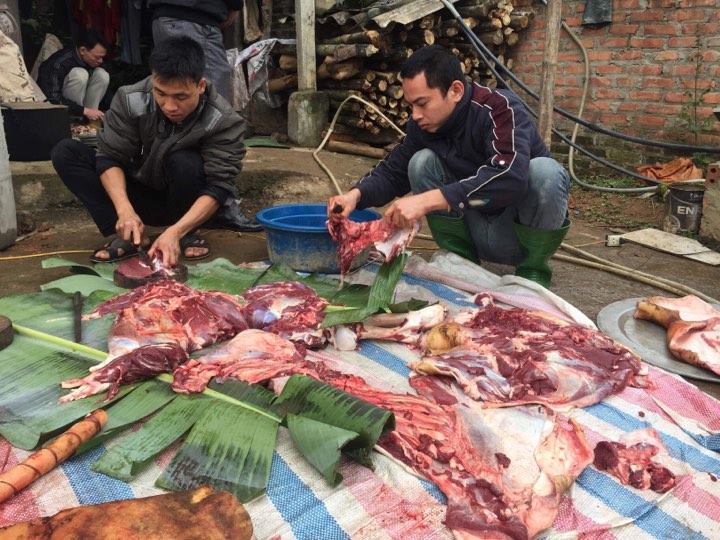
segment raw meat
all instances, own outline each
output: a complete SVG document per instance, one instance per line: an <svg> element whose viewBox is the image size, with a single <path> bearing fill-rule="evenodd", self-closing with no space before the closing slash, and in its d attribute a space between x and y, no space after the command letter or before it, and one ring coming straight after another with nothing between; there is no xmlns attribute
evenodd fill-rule
<svg viewBox="0 0 720 540"><path fill-rule="evenodd" d="M256 286L245 292L241 297L246 303L243 309L244 318L251 328L259 329L274 333L292 341L302 343L307 346L316 347L325 344L325 333L319 326L324 317L324 310L328 303L325 299L319 297L313 289L299 282L277 282L269 284Z"/></svg>
<svg viewBox="0 0 720 540"><path fill-rule="evenodd" d="M122 287L129 288L133 288L147 284L151 282L172 279L178 281L185 281L187 278L187 267L180 264L174 267L169 267L163 264L162 258L155 255L151 258L148 256L142 257L140 256L131 258L121 262L116 269L113 276L116 284Z"/></svg>
<svg viewBox="0 0 720 540"><path fill-rule="evenodd" d="M720 375L720 317L713 317L704 321L694 322L676 321L670 324L667 330L667 344L672 354L677 358L683 361L709 370Z"/></svg>
<svg viewBox="0 0 720 540"><path fill-rule="evenodd" d="M493 305L489 296L477 299L484 307L459 314L453 321L434 328L425 337L426 356L411 367L421 375L450 377L456 380L465 393L474 400L483 400L487 406L502 407L533 403L543 404L559 409L590 406L609 395L621 391L627 384L646 385L640 360L635 354L598 331L557 319L545 313L516 309L502 309Z"/></svg>
<svg viewBox="0 0 720 540"><path fill-rule="evenodd" d="M720 375L720 311L696 296L689 295L681 298L651 297L638 302L634 317L652 321L667 329L666 340L670 352L681 361L707 369Z"/></svg>
<svg viewBox="0 0 720 540"><path fill-rule="evenodd" d="M256 329L251 329L241 332L231 340L204 356L188 361L174 371L172 389L179 393L193 393L202 392L213 377L225 378L232 377L250 383L254 383L290 373L304 373L307 368L301 355L293 343L274 334Z"/></svg>
<svg viewBox="0 0 720 540"><path fill-rule="evenodd" d="M593 457L578 425L541 407L483 411L473 403L474 409L464 411L432 402L424 397L383 391L369 385L360 377L338 371L332 357L309 350L304 360L291 354L284 360L277 355L269 359L243 358L241 354L222 354L220 363L232 367L225 374L249 382L262 382L299 373L306 374L394 413L397 428L378 441L382 448L423 476L435 482L449 498L446 523L460 539L527 538L550 526L556 514L560 495ZM192 360L176 370L176 375L189 371ZM256 345L244 346L255 351ZM222 347L227 351L232 341Z"/></svg>
<svg viewBox="0 0 720 540"><path fill-rule="evenodd" d="M332 214L327 223L328 230L331 236L338 244L338 261L341 275L345 275L351 268L353 260L367 248L373 245L376 252L380 254L384 261L391 261L408 246L419 231L420 227L419 221L415 221L412 228L400 229L385 219L381 219L359 223L343 217L338 214Z"/></svg>
<svg viewBox="0 0 720 540"><path fill-rule="evenodd" d="M669 470L652 459L665 449L656 431L650 427L642 430L628 433L622 437L619 442L605 441L598 442L594 451L594 466L600 470L608 472L620 480L622 484L630 485L638 489L650 489L659 493L664 493L670 490L675 484L675 475Z"/></svg>
<svg viewBox="0 0 720 540"><path fill-rule="evenodd" d="M108 340L109 360L144 345L160 343L176 343L189 352L205 347L217 341L228 339L249 326L245 321L242 303L231 295L219 292L208 292L198 291L174 281L168 280L149 284L104 302L84 318L89 319L115 312L119 313L111 329Z"/></svg>
<svg viewBox="0 0 720 540"><path fill-rule="evenodd" d="M714 317L720 317L720 312L708 303L693 295L689 295L681 298L671 298L659 296L654 296L638 302L634 318L650 320L666 328L676 321L684 321L691 322L704 321Z"/></svg>
<svg viewBox="0 0 720 540"><path fill-rule="evenodd" d="M592 452L580 427L570 419L542 406L524 406L501 409L486 409L463 393L452 380L433 377L418 377L416 388L420 395L456 413L465 424L474 449L481 455L481 478L490 479L494 488L500 492L510 514L521 522L525 529L499 530L512 538L532 537L552 525L557 514L561 497L592 459ZM506 538L493 532L493 520L486 524L491 526L483 528L489 518L488 513L478 514L470 499L461 495L454 502L450 496L446 524L454 530L456 538ZM506 522L509 513L498 512L500 522ZM441 478L436 481L441 489L447 493ZM478 460L477 456L469 455L467 459Z"/></svg>
<svg viewBox="0 0 720 540"><path fill-rule="evenodd" d="M170 373L178 366L187 360L188 356L184 349L175 343L162 343L154 345L147 345L115 358L100 369L93 371L85 378L66 380L61 383L62 388L75 388L77 389L59 399L60 403L64 403L99 393L109 388L106 399L112 399L117 393L121 384L126 384L151 378L161 373Z"/></svg>
<svg viewBox="0 0 720 540"><path fill-rule="evenodd" d="M186 296L193 293L193 289L187 286L172 280L166 280L148 284L112 298L100 304L90 313L84 316L82 320L88 320L98 318L110 313L115 313L134 305L147 303L153 300L166 300L180 296Z"/></svg>

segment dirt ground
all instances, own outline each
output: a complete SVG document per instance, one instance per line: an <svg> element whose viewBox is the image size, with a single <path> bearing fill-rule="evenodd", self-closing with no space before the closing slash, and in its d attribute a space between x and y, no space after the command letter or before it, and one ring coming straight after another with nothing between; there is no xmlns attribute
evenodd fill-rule
<svg viewBox="0 0 720 540"><path fill-rule="evenodd" d="M631 244L611 248L604 245L605 234L636 229L660 224L663 204L656 199L591 192L574 187L569 208L573 224L566 242L596 255L632 268L681 282L712 296L720 296L720 269ZM41 257L27 256L68 250L81 252L62 255L80 261L87 261L88 252L103 242L87 214L78 206L72 205L33 213L32 218L40 230L0 254L0 282L3 295L36 291L41 284L67 275L67 269L42 270L40 266ZM243 210L250 216L265 206L291 202L323 202L335 192L332 183L312 158L311 152L300 149L250 148L239 182ZM594 320L603 307L617 300L664 293L650 286L601 271L555 260L551 263L554 270L552 290L576 306ZM214 256L223 256L236 263L266 259L267 253L263 234L212 230L204 233L211 243ZM345 190L373 166L373 159L323 152L320 156L337 178ZM432 242L421 240L414 244L414 250L424 256L430 256L435 248ZM498 274L512 272L513 268L487 263L486 268ZM700 387L716 396L720 396L720 389L711 383L699 383Z"/></svg>

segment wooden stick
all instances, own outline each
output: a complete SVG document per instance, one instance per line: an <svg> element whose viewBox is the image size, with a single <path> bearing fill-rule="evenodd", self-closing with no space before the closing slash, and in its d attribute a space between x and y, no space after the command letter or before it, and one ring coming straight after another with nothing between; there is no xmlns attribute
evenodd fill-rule
<svg viewBox="0 0 720 540"><path fill-rule="evenodd" d="M384 158L385 152L383 149L377 148L364 144L356 144L331 140L326 143L325 149L331 151L342 153L369 157L379 159Z"/></svg>
<svg viewBox="0 0 720 540"><path fill-rule="evenodd" d="M104 410L100 409L95 411L74 425L47 445L31 455L26 460L0 475L0 504L17 494L23 489L73 455L79 446L97 434L107 422L107 414Z"/></svg>

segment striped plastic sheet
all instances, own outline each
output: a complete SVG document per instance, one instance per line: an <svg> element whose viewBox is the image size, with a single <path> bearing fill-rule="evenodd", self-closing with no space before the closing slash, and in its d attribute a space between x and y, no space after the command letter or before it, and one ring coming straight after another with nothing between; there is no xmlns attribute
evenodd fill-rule
<svg viewBox="0 0 720 540"><path fill-rule="evenodd" d="M584 429L591 444L603 439L616 439L624 433L651 426L657 431L669 452L664 461L678 476L677 486L665 495L621 485L615 478L589 466L563 498L553 527L540 536L549 539L712 539L720 536L720 455L717 451L720 426L720 403L678 377L651 367L649 372L657 387L654 391L630 388L591 407L574 411L572 416ZM445 498L434 484L418 478L381 454L374 455L374 471L346 461L342 466L343 482L331 489L314 469L298 454L284 428L280 429L267 495L247 504L257 538L310 540L327 539L452 539L452 535L443 524ZM129 484L92 472L89 467L105 449L101 447L70 460L0 507L0 526L52 514L64 508L162 493L152 485L177 448L171 448L160 456L142 474ZM355 366L356 372L371 381L382 381L383 388L399 392L410 391L408 362L415 358L415 353L403 345L364 341L358 351L344 353L329 351L332 355ZM452 312L472 305L465 294L435 282L405 275L398 294L444 301ZM0 466L10 467L28 455L0 439Z"/></svg>

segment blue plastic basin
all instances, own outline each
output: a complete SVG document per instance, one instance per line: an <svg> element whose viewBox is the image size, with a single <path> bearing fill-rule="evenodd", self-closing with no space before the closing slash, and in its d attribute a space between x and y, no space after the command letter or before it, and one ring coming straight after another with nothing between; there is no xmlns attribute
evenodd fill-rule
<svg viewBox="0 0 720 540"><path fill-rule="evenodd" d="M284 263L298 271L332 273L340 272L337 261L337 244L330 236L326 228L327 208L326 204L286 204L263 209L256 214L256 219L264 228L266 232L269 260L274 263ZM357 222L364 222L378 219L381 215L371 209L353 211L349 218ZM358 266L364 262L366 255L355 260L354 265Z"/></svg>

